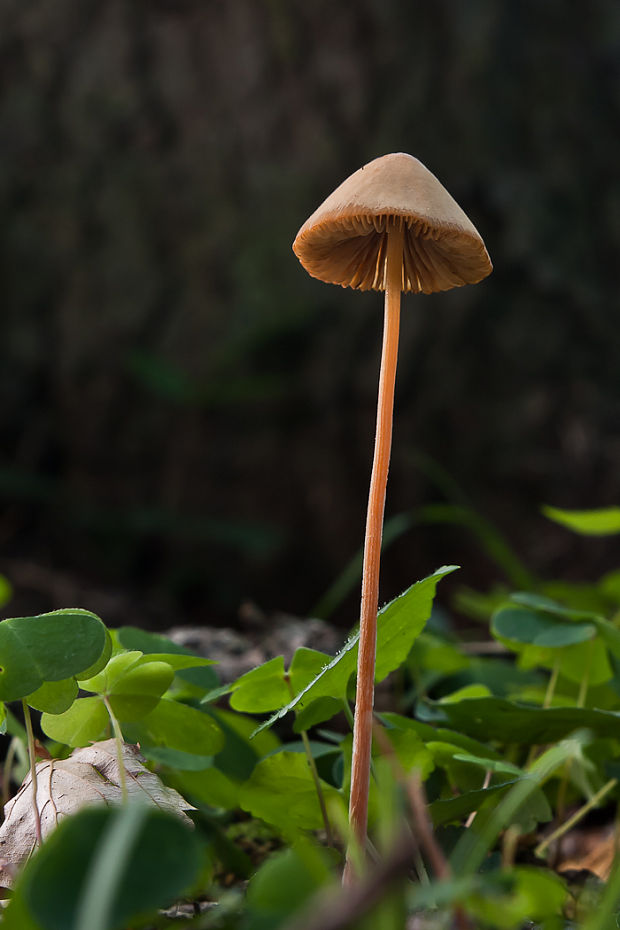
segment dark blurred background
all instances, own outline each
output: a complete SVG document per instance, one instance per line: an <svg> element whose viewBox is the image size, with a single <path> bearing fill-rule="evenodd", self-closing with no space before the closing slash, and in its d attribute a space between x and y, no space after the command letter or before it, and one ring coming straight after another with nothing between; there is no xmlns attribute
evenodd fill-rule
<svg viewBox="0 0 620 930"><path fill-rule="evenodd" d="M234 623L244 602L306 616L361 545L372 449L382 318L381 295L347 291L308 278L289 248L300 224L341 180L368 160L392 150L414 153L441 179L482 233L496 268L484 283L437 296L405 298L387 517L415 514L421 506L462 499L499 528L533 573L591 580L618 562L610 541L582 541L543 519L541 503L584 509L620 503L620 5L614 0L571 5L561 0L433 0L37 0L4 0L0 6L0 183L1 341L0 568L16 587L9 614L79 604L100 611L110 624ZM464 526L416 524L414 518L384 555L381 598L386 599L446 561L461 563L460 582L484 589L500 572ZM338 602L333 617L345 626L356 620L356 591Z"/></svg>

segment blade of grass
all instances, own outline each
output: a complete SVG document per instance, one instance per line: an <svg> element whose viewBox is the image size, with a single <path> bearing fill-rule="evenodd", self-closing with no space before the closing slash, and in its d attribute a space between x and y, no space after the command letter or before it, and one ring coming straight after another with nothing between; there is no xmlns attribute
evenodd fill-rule
<svg viewBox="0 0 620 930"><path fill-rule="evenodd" d="M550 748L534 762L526 777L522 779L514 786L497 806L480 810L473 825L461 836L452 853L450 861L454 874L461 876L474 874L480 867L503 829L511 824L520 807L537 788L570 759L578 755L584 737L575 736Z"/></svg>
<svg viewBox="0 0 620 930"><path fill-rule="evenodd" d="M91 861L77 909L74 930L108 930L117 890L127 871L128 862L148 811L148 807L137 804L125 805L114 814Z"/></svg>

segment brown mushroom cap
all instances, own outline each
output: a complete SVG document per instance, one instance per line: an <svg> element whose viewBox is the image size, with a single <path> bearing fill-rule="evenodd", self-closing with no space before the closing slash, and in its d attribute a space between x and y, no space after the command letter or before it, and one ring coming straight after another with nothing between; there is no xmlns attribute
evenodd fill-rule
<svg viewBox="0 0 620 930"><path fill-rule="evenodd" d="M390 223L404 224L402 291L430 293L480 281L492 271L492 265L481 236L461 208L437 179L419 160L405 153L394 153L378 158L361 168L344 181L303 224L294 241L293 249L304 268L313 276L327 282L364 290L384 290L387 229Z"/></svg>

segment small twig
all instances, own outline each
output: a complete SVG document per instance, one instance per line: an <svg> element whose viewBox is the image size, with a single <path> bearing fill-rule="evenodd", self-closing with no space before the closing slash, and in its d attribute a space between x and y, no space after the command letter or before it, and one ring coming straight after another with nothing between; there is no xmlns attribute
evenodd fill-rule
<svg viewBox="0 0 620 930"><path fill-rule="evenodd" d="M482 786L482 790L485 790L489 786L492 774L491 770L487 768L485 775ZM470 813L465 823L465 827L469 828L473 822L477 814L477 810Z"/></svg>
<svg viewBox="0 0 620 930"><path fill-rule="evenodd" d="M421 778L418 772L414 772L406 781L406 788L415 828L420 844L427 856L437 880L448 880L451 876L450 866L441 848L435 838L431 821L428 814L425 794Z"/></svg>
<svg viewBox="0 0 620 930"><path fill-rule="evenodd" d="M450 878L451 874L449 864L435 838L432 825L427 810L427 804L422 781L417 770L407 777L383 728L375 724L374 735L383 753L391 765L395 778L406 790L416 835L420 845L426 855L436 877L441 880Z"/></svg>
<svg viewBox="0 0 620 930"><path fill-rule="evenodd" d="M521 833L521 828L513 824L505 831L502 842L502 868L506 870L510 869L514 864L517 846Z"/></svg>
<svg viewBox="0 0 620 930"><path fill-rule="evenodd" d="M553 843L559 839L569 831L618 784L618 780L614 778L608 781L599 791L594 794L586 804L581 807L578 811L562 824L539 844L534 851L537 856L542 856L545 850Z"/></svg>
<svg viewBox="0 0 620 930"><path fill-rule="evenodd" d="M409 829L403 829L389 855L348 888L333 890L311 901L309 906L301 915L285 926L285 930L343 930L367 914L369 910L381 900L392 885L408 874L417 845Z"/></svg>

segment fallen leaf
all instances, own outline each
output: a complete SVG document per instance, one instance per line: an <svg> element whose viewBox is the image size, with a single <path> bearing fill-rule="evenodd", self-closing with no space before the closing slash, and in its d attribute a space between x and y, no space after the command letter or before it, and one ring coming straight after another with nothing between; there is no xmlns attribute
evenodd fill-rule
<svg viewBox="0 0 620 930"><path fill-rule="evenodd" d="M559 872L577 872L586 870L594 874L603 881L607 881L615 858L617 847L617 841L613 824L600 827L585 828L571 831L563 840L559 847L556 867Z"/></svg>
<svg viewBox="0 0 620 930"><path fill-rule="evenodd" d="M94 804L119 805L123 802L115 739L109 739L76 750L65 760L46 760L36 765L37 783L37 799L43 839L55 828L60 819L75 812L85 806ZM32 799L31 776L29 772L16 795L4 806L5 819L0 829L0 886L12 887L16 869L32 852L36 845L35 820ZM159 777L148 770L136 746L124 742L122 746L128 801L139 801L174 813L186 822L191 823L184 811L194 809L179 793L163 784Z"/></svg>

